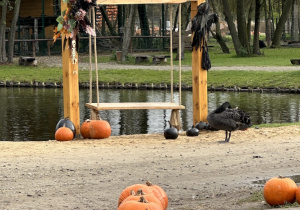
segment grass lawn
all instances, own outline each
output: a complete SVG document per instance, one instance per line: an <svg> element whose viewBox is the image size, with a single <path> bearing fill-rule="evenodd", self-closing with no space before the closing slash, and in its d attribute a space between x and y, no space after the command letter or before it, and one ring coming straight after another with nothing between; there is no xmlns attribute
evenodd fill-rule
<svg viewBox="0 0 300 210"><path fill-rule="evenodd" d="M214 71L210 70L208 73L208 86L221 87L229 87L272 88L300 88L300 72L296 71L282 71L278 72L256 71L239 71L235 70L227 71ZM299 48L277 48L275 49L265 48L261 50L264 55L247 57L237 57L230 41L227 41L228 45L231 50L231 54L223 54L219 46L214 39L211 39L208 44L212 46L209 51L211 60L213 66L292 66L290 59L300 58ZM0 81L29 82L37 81L40 82L62 82L62 69L55 67L26 67L15 65L0 65ZM106 83L136 83L140 84L153 83L155 84L164 83L170 84L170 71L157 71L140 69L132 70L120 70L112 69L110 70L103 70L99 71L99 81ZM115 57L115 53L103 54L99 55L98 62L104 63L109 62L116 62ZM182 72L182 85L192 85L192 72ZM186 51L184 60L182 60L182 65L192 66L192 52ZM79 82L89 82L89 71L79 71ZM135 65L135 58L132 56L128 56L128 60L122 64L128 64ZM169 55L169 52L149 52L148 55L160 54ZM174 71L174 83L178 83L178 72ZM89 62L88 56L82 56L80 61ZM151 62L142 65L148 66L151 70ZM174 65L178 65L178 61L174 61ZM168 58L168 63L161 65L169 65L170 62ZM177 56L175 52L174 57Z"/></svg>
<svg viewBox="0 0 300 210"><path fill-rule="evenodd" d="M208 86L222 87L220 86L229 87L243 87L258 88L256 87L265 88L300 88L300 72L296 71L277 72L255 71L239 71L234 70L230 71L208 71ZM37 81L40 82L62 82L62 69L54 67L26 67L15 65L2 65L0 68L0 81L29 82ZM165 83L170 84L170 71L159 71L136 69L138 70L116 70L112 69L110 70L103 70L99 71L99 81L106 83L136 83L141 84L152 83L156 84ZM183 71L182 74L182 85L192 85L192 72ZM89 82L89 71L79 71L79 82ZM174 83L179 83L178 79L179 77L178 72L174 71Z"/></svg>

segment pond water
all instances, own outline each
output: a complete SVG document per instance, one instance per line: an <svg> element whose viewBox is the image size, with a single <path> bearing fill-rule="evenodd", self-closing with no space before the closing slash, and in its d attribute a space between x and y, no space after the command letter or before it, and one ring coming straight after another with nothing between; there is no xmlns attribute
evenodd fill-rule
<svg viewBox="0 0 300 210"><path fill-rule="evenodd" d="M39 141L54 139L54 135L55 127L59 119L63 118L63 90L54 88L12 88L2 87L0 90L0 141L26 141L41 140ZM270 123L299 122L300 114L300 95L294 94L261 93L235 92L212 92L208 93L209 111L213 110L223 102L228 101L234 106L238 106L241 109L250 113L253 124ZM158 133L162 133L167 126L171 111L167 110L116 110L112 111L101 111L101 117L109 122L112 128L112 135L133 134ZM161 102L170 101L170 92L166 90L123 90L117 89L111 90L105 89L100 91L100 102ZM191 127L193 122L192 95L192 91L182 91L182 104L187 108L181 111L182 125L184 131ZM86 89L80 89L80 112L81 122L89 118L90 110L83 105L89 100L89 91ZM178 103L178 92L174 92L174 101ZM96 102L96 97L94 94L92 102Z"/></svg>

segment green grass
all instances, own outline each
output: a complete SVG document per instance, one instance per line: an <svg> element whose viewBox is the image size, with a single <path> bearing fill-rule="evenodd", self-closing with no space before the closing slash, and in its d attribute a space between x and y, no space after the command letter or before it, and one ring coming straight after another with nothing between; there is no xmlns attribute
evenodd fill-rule
<svg viewBox="0 0 300 210"><path fill-rule="evenodd" d="M247 203L259 203L257 202L262 203L264 200L263 191L256 191L252 193L249 197L241 199L237 202L238 204ZM278 208L287 208L300 207L300 205L296 202L292 204L288 204L275 207L269 206L269 209Z"/></svg>
<svg viewBox="0 0 300 210"><path fill-rule="evenodd" d="M275 127L292 126L299 126L300 124L299 122L294 122L296 123L278 123L266 124L254 125L252 126L253 128L256 127L262 128Z"/></svg>
<svg viewBox="0 0 300 210"><path fill-rule="evenodd" d="M261 49L262 55L258 56L257 55L253 55L249 57L240 57L236 56L235 51L232 44L230 40L228 39L227 43L231 53L229 54L223 54L221 49L217 42L213 39L210 39L208 46L214 46L209 48L209 53L212 64L212 66L274 66L292 66L289 59L300 59L299 48L279 47L281 48L267 48ZM115 51L111 55L102 55L98 56L98 62L110 62L115 61ZM182 65L192 66L192 53L189 51L185 51L185 60L182 60ZM156 55L161 54L166 55L170 55L169 50L164 52L154 52L144 53L148 55ZM128 60L121 64L135 64L135 59L129 54ZM151 58L149 63L142 65L151 65ZM174 65L178 65L178 61L174 61ZM88 63L88 58L85 58L84 61ZM172 56L176 57L176 51ZM170 64L169 58L167 64ZM134 54L139 54L138 52Z"/></svg>
<svg viewBox="0 0 300 210"><path fill-rule="evenodd" d="M300 72L296 71L278 72L254 71L208 71L208 87L212 86L217 87L233 87L268 88L300 88ZM35 81L42 82L62 82L62 69L55 67L26 67L15 65L0 65L0 81L29 82ZM130 83L147 84L152 83L156 84L165 83L170 84L170 71L160 71L136 69L137 70L116 70L112 69L110 70L103 70L99 71L99 81L105 83ZM192 71L184 71L182 74L182 85L192 85ZM83 70L85 71L79 71L79 82L89 82L89 71ZM175 84L179 82L179 76L178 71L174 71L174 82ZM93 76L93 80L95 80L95 76Z"/></svg>

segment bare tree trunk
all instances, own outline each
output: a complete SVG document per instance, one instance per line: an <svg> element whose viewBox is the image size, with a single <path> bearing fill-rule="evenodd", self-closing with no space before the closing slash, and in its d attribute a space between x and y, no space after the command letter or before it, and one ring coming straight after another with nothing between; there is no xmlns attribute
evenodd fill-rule
<svg viewBox="0 0 300 210"><path fill-rule="evenodd" d="M127 14L129 14L129 16L127 15L128 17L125 24L125 32L123 37L122 50L122 54L121 61L125 61L128 54L131 41L131 37L133 33L133 29L135 20L136 12L137 5L131 4L133 5L129 5L129 9Z"/></svg>
<svg viewBox="0 0 300 210"><path fill-rule="evenodd" d="M235 50L237 55L241 55L241 52L242 46L239 39L234 22L233 23L233 18L231 13L230 12L229 3L228 5L228 0L222 0L223 8L223 12L225 16L225 19L228 25L228 27L230 31Z"/></svg>
<svg viewBox="0 0 300 210"><path fill-rule="evenodd" d="M262 0L254 0L256 1L255 6L255 25L254 32L253 49L253 54L259 54L257 55L261 54L259 46L259 32L260 20L260 16L261 2L260 1Z"/></svg>
<svg viewBox="0 0 300 210"><path fill-rule="evenodd" d="M250 47L248 39L247 29L246 25L245 10L244 0L238 0L237 3L237 18L238 32L238 36L242 46L246 49L248 54L250 54Z"/></svg>
<svg viewBox="0 0 300 210"><path fill-rule="evenodd" d="M266 29L265 30L266 36L267 46L270 46L271 38L271 17L270 12L272 12L268 10L267 0L264 0L264 5L265 21L265 25ZM270 9L270 6L269 7Z"/></svg>
<svg viewBox="0 0 300 210"><path fill-rule="evenodd" d="M210 31L213 37L216 39L220 46L223 52L224 53L229 54L230 52L230 51L223 38L221 34L220 26L220 22L218 21L216 24L216 33L214 33L211 29ZM214 13L219 14L219 13L216 7L214 0L210 0L210 2L212 6Z"/></svg>
<svg viewBox="0 0 300 210"><path fill-rule="evenodd" d="M189 22L190 10L190 2L186 2L188 3L183 3L181 7L181 26L178 27L181 27L181 60L184 60L185 42L185 38L186 34L185 31L187 27ZM179 46L177 49L177 54L175 59L178 60L179 60Z"/></svg>
<svg viewBox="0 0 300 210"><path fill-rule="evenodd" d="M103 6L100 6L100 10L103 18L107 24L109 30L111 34L111 35L116 36L117 34L109 19L105 9Z"/></svg>
<svg viewBox="0 0 300 210"><path fill-rule="evenodd" d="M4 0L2 6L2 14L0 22L0 63L2 63L6 62L6 51L5 40L6 22L7 6L7 2L8 1Z"/></svg>
<svg viewBox="0 0 300 210"><path fill-rule="evenodd" d="M8 48L8 61L9 63L13 63L14 46L15 36L16 26L19 14L19 12L21 0L17 0L15 1L14 10L14 15L12 20L10 29L9 36L8 41L9 39Z"/></svg>
<svg viewBox="0 0 300 210"><path fill-rule="evenodd" d="M252 20L254 9L254 5L253 0L252 0L250 4L249 12L248 13L247 28L247 34L248 40L251 40L251 26Z"/></svg>
<svg viewBox="0 0 300 210"><path fill-rule="evenodd" d="M290 14L290 9L291 11L292 5L294 0L286 0L283 8L281 17L280 18L278 23L277 24L276 29L274 33L274 36L272 42L272 47L279 47L280 45L280 40L283 30L285 26L285 22L286 22Z"/></svg>

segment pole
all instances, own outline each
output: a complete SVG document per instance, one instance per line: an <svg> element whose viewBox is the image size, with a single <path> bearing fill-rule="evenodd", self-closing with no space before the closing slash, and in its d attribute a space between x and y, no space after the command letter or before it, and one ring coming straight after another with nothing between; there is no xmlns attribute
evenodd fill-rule
<svg viewBox="0 0 300 210"><path fill-rule="evenodd" d="M192 69L193 91L193 122L194 126L197 122L203 121L207 121L206 118L207 118L208 110L207 89L207 70L204 70L201 65L202 55L202 51L200 51L201 47L199 47L197 51L193 50L192 55ZM199 0L195 1L191 1L191 19L196 15L197 11L197 6L206 1L204 0Z"/></svg>
<svg viewBox="0 0 300 210"><path fill-rule="evenodd" d="M71 59L71 50L69 47L69 39L65 40L65 39L64 35L62 35L62 56L63 78L63 87L64 109L64 117L69 117L69 118L74 124L76 129L76 133L79 134L80 132L80 122L79 101L79 95L78 72L78 55L76 51L76 55L77 61L74 65ZM63 11L67 8L67 4L62 1L64 0L61 0L61 11ZM63 48L64 44L65 41L68 42L65 46L67 47Z"/></svg>

